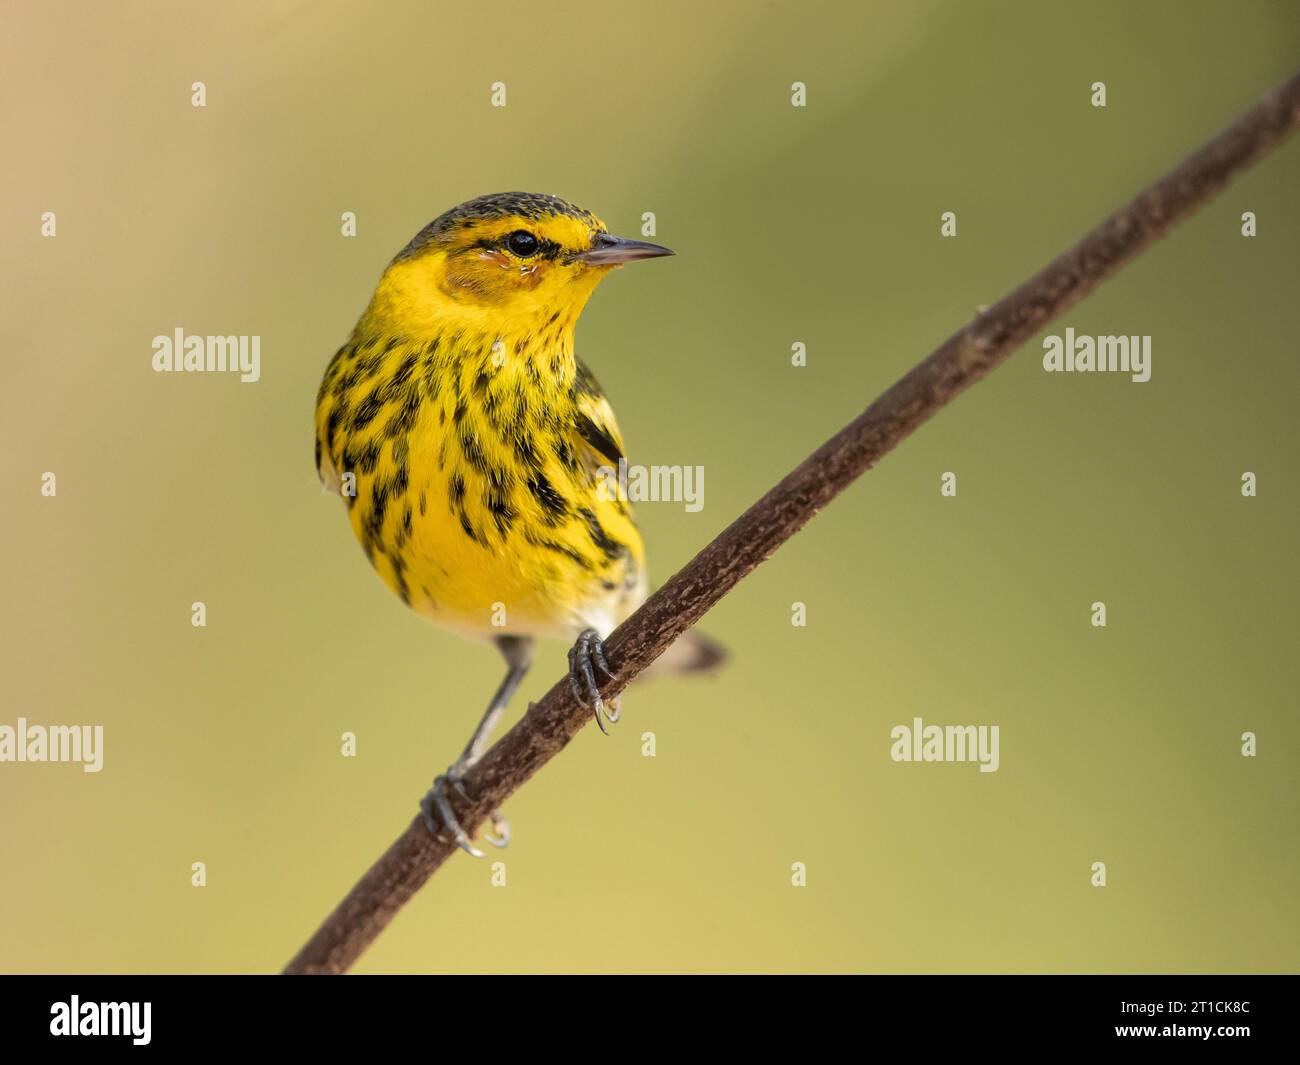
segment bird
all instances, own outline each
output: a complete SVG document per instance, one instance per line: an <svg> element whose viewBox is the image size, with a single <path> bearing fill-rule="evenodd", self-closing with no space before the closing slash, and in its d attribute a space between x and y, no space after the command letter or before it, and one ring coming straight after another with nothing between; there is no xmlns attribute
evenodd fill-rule
<svg viewBox="0 0 1300 1065"><path fill-rule="evenodd" d="M467 797L464 782L529 669L538 639L571 640L568 658L571 691L605 733L619 715L618 701L601 699L598 676L613 678L603 641L647 596L646 550L629 501L612 488L611 473L627 455L611 404L587 365L574 352L578 319L600 281L625 264L674 255L660 244L612 235L596 215L554 195L509 191L473 198L443 213L419 231L389 263L350 336L327 365L315 402L315 461L323 486L343 497L353 533L380 578L411 610L463 638L493 643L506 662L506 673L464 750L420 801L424 822L435 837L445 830L467 854L483 857L449 805L449 789ZM712 672L726 656L720 644L692 629L664 659L675 672ZM512 831L500 810L492 810L489 844L508 845Z"/></svg>

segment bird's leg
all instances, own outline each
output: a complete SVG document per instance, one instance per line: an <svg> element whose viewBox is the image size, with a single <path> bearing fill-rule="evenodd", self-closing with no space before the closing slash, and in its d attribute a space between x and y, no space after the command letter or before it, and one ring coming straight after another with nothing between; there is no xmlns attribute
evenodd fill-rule
<svg viewBox="0 0 1300 1065"><path fill-rule="evenodd" d="M605 722L616 723L619 718L618 700L612 700L607 708L600 694L595 672L596 667L609 679L614 679L615 674L610 668L604 656L603 642L595 630L587 629L581 633L569 653L569 677L572 692L579 703L592 709L596 722L604 734L609 735Z"/></svg>
<svg viewBox="0 0 1300 1065"><path fill-rule="evenodd" d="M468 798L463 781L465 774L481 759L487 748L489 739L512 696L526 674L531 663L533 641L529 637L500 636L496 643L507 663L507 673L461 756L441 775L436 778L432 788L420 803L426 825L432 834L439 835L443 825L451 832L456 843L469 854L482 858L484 854L473 846L467 834L457 821L446 797L447 786L455 788L463 798ZM486 835L488 842L498 847L505 847L510 841L510 828L498 809L489 814L498 836Z"/></svg>

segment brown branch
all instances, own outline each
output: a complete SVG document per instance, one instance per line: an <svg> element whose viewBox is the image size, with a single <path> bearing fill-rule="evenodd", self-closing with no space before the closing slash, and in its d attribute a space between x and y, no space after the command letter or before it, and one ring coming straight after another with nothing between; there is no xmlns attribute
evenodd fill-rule
<svg viewBox="0 0 1300 1065"><path fill-rule="evenodd" d="M1007 297L952 336L738 518L620 626L606 642L607 655L619 678L602 686L606 699L618 693L707 611L835 497L941 408L1005 360L1016 348L1218 192L1232 177L1281 142L1300 120L1300 77L1298 73ZM343 973L353 964L402 907L456 849L449 838L433 838L418 816L369 870L284 971L288 973ZM567 680L559 682L512 727L469 774L465 786L476 802L456 804L461 823L478 825L562 749L592 718L572 697Z"/></svg>

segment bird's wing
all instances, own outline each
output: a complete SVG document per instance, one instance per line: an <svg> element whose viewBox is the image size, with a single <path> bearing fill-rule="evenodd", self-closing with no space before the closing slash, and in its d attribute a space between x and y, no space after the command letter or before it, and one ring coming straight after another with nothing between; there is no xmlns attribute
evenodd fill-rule
<svg viewBox="0 0 1300 1065"><path fill-rule="evenodd" d="M620 459L625 458L624 444L613 410L592 373L581 361L577 360L574 387L574 397L577 410L576 428L589 453L585 457L593 470L605 465L617 467Z"/></svg>

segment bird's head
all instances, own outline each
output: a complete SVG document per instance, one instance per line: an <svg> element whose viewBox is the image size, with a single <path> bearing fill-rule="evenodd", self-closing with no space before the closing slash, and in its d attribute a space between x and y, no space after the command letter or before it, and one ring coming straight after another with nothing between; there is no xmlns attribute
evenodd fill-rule
<svg viewBox="0 0 1300 1065"><path fill-rule="evenodd" d="M479 321L514 321L522 328L531 328L560 316L573 322L600 280L623 263L673 254L669 249L643 241L612 236L596 215L550 195L513 192L478 197L448 211L424 228L394 260L381 283L405 304L403 310L409 317L462 318L469 324Z"/></svg>

